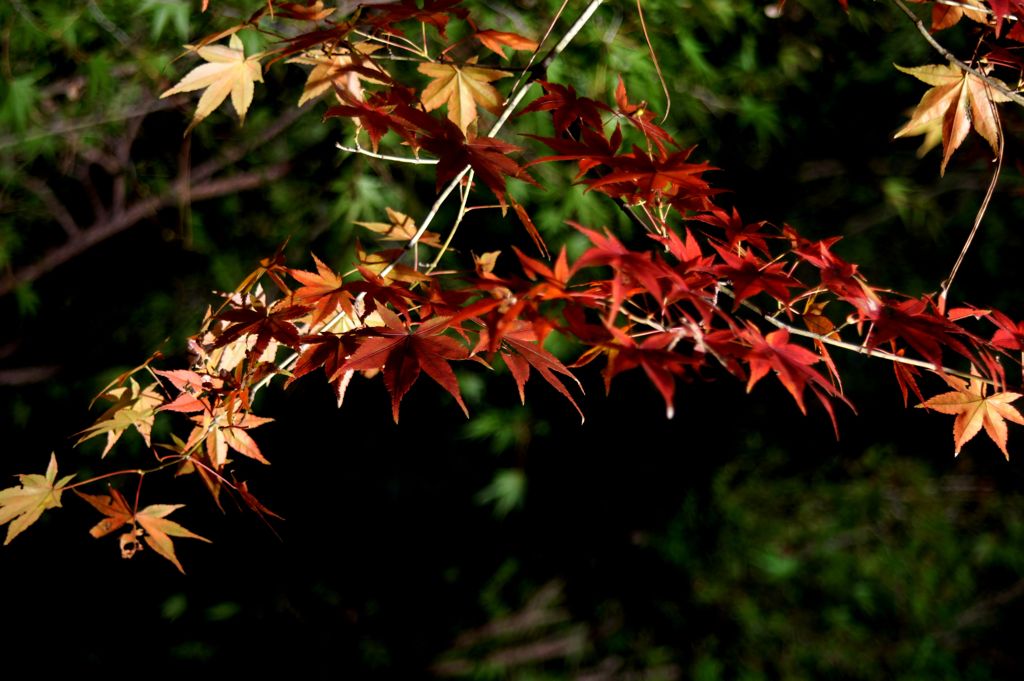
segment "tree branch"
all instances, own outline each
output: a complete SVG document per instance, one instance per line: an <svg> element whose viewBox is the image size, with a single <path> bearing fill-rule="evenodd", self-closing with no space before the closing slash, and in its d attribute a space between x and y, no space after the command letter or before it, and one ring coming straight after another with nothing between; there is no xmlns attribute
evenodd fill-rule
<svg viewBox="0 0 1024 681"><path fill-rule="evenodd" d="M67 208L57 197L49 186L43 181L35 177L26 175L22 181L23 186L37 196L49 212L60 225L69 238L74 238L81 230Z"/></svg>
<svg viewBox="0 0 1024 681"><path fill-rule="evenodd" d="M165 207L173 206L182 195L194 200L203 200L227 195L256 188L281 178L288 172L289 167L286 162L256 171L239 174L224 178L188 185L180 181L173 184L161 195L136 202L123 211L79 232L62 245L48 252L40 259L32 264L16 270L0 282L0 296L5 295L17 287L31 282L82 253L97 244L131 227Z"/></svg>

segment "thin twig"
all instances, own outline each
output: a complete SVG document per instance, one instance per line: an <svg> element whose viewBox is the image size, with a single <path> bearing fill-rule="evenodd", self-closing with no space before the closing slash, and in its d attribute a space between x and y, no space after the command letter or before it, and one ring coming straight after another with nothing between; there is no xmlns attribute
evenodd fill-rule
<svg viewBox="0 0 1024 681"><path fill-rule="evenodd" d="M465 187L460 190L461 198L459 209L453 225L446 239L426 271L427 275L431 273L435 270L444 254L446 253L467 211L467 204L471 186L474 178L474 171L470 170Z"/></svg>
<svg viewBox="0 0 1024 681"><path fill-rule="evenodd" d="M1004 137L999 116L994 103L990 98L988 102L997 125L999 145L996 162L996 167L983 200L975 217L974 224L948 277L942 284L939 299L940 310L944 310L948 294L954 279L977 233L988 207L999 179L1004 153Z"/></svg>
<svg viewBox="0 0 1024 681"><path fill-rule="evenodd" d="M646 24L642 8L642 0L636 0L637 11L644 37L648 48L649 54L653 64L661 86L666 99L666 106L661 121L664 124L668 119L671 106L671 96L656 54L651 41Z"/></svg>
<svg viewBox="0 0 1024 681"><path fill-rule="evenodd" d="M412 164L413 165L436 165L439 161L436 159L424 159L412 157L403 157L373 152L360 147L347 147L337 142L336 147L341 150L377 159L391 162Z"/></svg>
<svg viewBox="0 0 1024 681"><path fill-rule="evenodd" d="M820 334L788 324L766 313L749 301L743 300L739 304L753 312L770 324L791 334L817 340L828 345L871 357L883 359L896 363L917 367L969 380L978 380L990 385L996 385L995 381L977 376L968 372L947 367L943 365L907 357L876 348L872 348L865 345L852 343L833 338L829 335ZM717 289L729 297L735 298L733 291L723 284L718 284Z"/></svg>

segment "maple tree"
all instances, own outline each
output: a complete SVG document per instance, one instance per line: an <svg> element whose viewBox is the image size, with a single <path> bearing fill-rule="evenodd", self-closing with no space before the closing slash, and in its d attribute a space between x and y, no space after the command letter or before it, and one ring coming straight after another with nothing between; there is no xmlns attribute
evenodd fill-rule
<svg viewBox="0 0 1024 681"><path fill-rule="evenodd" d="M125 476L142 480L161 471L200 480L218 503L229 494L261 516L274 515L235 476L237 455L266 465L274 456L263 452L249 431L271 420L253 412L254 396L277 378L288 385L318 371L333 387L340 408L353 385L380 377L397 423L402 401L424 373L468 413L453 362L507 368L522 401L532 373L585 417L581 385L572 370L598 361L607 391L620 374L640 369L673 417L677 384L731 374L752 391L772 376L805 414L810 392L836 427L835 404L853 408L831 353L850 350L893 365L897 389L920 398L920 406L955 416L955 452L983 428L1008 459L1006 419L1021 424L1010 386L1020 384L1020 324L1002 312L952 304L950 292L966 249L936 295L906 295L874 285L834 250L836 239L808 239L794 225L745 220L722 205L712 163L670 133L651 106L634 98L621 77L608 101L581 96L570 86L548 80L546 71L603 3L593 0L535 37L475 25L468 8L453 0L372 4L344 14L318 3L271 2L258 5L246 20L202 38L186 48L204 60L160 97L202 90L187 135L228 101L243 124L266 68L307 67L299 108L327 98L324 119L343 119L353 141L343 149L385 162L408 163L433 179L436 201L420 219L389 206L385 222L362 222L373 242L357 249L357 262L336 267L313 254L314 272L286 263L282 252L269 256L208 314L190 342L191 368L155 369L156 357L113 381L100 395L113 403L78 441L106 435L105 457L128 429L135 429L155 455L155 466L105 473L76 487ZM897 68L931 86L896 137L924 134L926 148L942 143L941 174L974 128L997 156L990 194L1000 173L1004 142L998 104L1024 101L1010 83L1024 71L1014 49L1023 39L1012 2L931 3L931 28L916 24L951 63ZM571 258L560 244L555 258L518 190L541 185L532 173L554 165L621 211L644 238L626 239L602 225L571 224L588 245ZM179 504L131 505L115 487L106 495L78 494L106 517L91 533L100 538L130 523L120 540L122 555L130 558L144 543L179 568L171 537L204 539L165 517ZM452 247L465 216L496 201L502 217L520 224L536 254L513 248L467 257ZM0 492L9 541L59 502L69 478L57 482L55 459L45 476L23 475L20 485ZM967 17L984 48L960 62L932 34L960 28ZM499 137L525 115L550 120L550 132L507 140ZM575 344L575 356L568 364L544 345L554 334ZM153 443L154 421L176 417L184 429ZM448 201L459 204L446 236L430 231ZM926 399L920 382L931 375L957 389ZM271 48L247 53L240 35L269 34ZM503 60L500 68L482 65L478 44ZM918 15L894 0L916 23Z"/></svg>

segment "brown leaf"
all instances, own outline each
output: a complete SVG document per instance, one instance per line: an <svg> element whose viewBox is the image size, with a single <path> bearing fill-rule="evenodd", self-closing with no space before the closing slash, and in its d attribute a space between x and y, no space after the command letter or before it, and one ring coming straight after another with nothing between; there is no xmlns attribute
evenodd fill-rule
<svg viewBox="0 0 1024 681"><path fill-rule="evenodd" d="M168 520L164 517L183 505L158 504L148 506L135 513L122 494L114 489L110 489L110 495L93 495L78 493L80 497L106 516L90 530L90 535L96 538L103 537L131 522L132 528L120 536L121 557L130 558L142 547L138 543L139 535L157 553L174 564L184 574L183 569L175 554L171 537L192 538L209 543L210 540L195 534L173 521Z"/></svg>
<svg viewBox="0 0 1024 681"><path fill-rule="evenodd" d="M389 223L371 222L355 222L355 224L362 226L380 235L380 241L393 241L408 242L419 230L413 218L387 207L385 208L388 217ZM441 247L440 235L434 232L426 231L421 236L417 243L437 247Z"/></svg>

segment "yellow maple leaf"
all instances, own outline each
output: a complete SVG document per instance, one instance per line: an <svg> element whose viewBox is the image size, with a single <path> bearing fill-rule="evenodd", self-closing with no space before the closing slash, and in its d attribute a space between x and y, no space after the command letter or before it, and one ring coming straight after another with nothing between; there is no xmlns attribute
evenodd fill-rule
<svg viewBox="0 0 1024 681"><path fill-rule="evenodd" d="M115 402L103 413L92 426L82 431L76 445L95 437L105 434L108 438L100 458L105 456L129 427L134 427L143 438L148 447L151 443L150 437L156 413L156 408L164 402L164 398L156 391L157 383L141 388L134 378L128 378L128 385L111 388L100 395Z"/></svg>
<svg viewBox="0 0 1024 681"><path fill-rule="evenodd" d="M1000 448L1008 461L1009 455L1006 446L1008 434L1005 419L1024 426L1024 419L1018 410L1009 404L1020 397L1019 393L1001 392L986 396L988 386L979 379L973 378L968 383L959 379L943 377L956 390L934 396L916 407L927 408L947 414L956 415L953 428L956 455L958 455L963 445L974 437L983 427L989 436Z"/></svg>
<svg viewBox="0 0 1024 681"><path fill-rule="evenodd" d="M942 175L951 156L964 140L972 127L985 139L997 154L999 147L999 119L995 104L1010 101L1007 96L975 75L951 64L947 65L931 65L909 68L896 65L897 69L933 86L922 97L909 122L893 136L897 137L925 134L935 136L935 126L941 122L941 136L944 152L940 171ZM1011 89L996 79L998 85Z"/></svg>
<svg viewBox="0 0 1024 681"><path fill-rule="evenodd" d="M20 486L0 490L0 525L10 522L4 545L8 544L20 533L35 522L45 510L61 506L60 498L64 487L75 475L69 475L57 480L57 461L52 453L45 475L27 474L19 475Z"/></svg>
<svg viewBox="0 0 1024 681"><path fill-rule="evenodd" d="M195 50L207 63L198 66L184 76L180 82L159 96L163 98L179 93L205 89L198 103L193 120L186 130L186 134L224 102L230 94L233 106L243 124L246 113L252 102L255 82L264 82L259 60L264 54L260 53L245 57L243 43L236 34L232 34L227 45L206 45Z"/></svg>
<svg viewBox="0 0 1024 681"><path fill-rule="evenodd" d="M433 78L421 94L421 101L427 111L432 111L447 103L448 119L458 125L465 135L468 129L477 120L477 105L494 114L500 113L504 97L489 82L514 75L510 72L467 65L459 66L454 64L422 63L418 68L419 72Z"/></svg>

